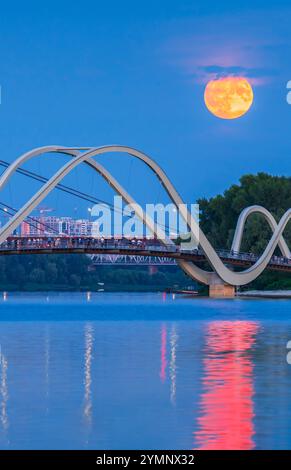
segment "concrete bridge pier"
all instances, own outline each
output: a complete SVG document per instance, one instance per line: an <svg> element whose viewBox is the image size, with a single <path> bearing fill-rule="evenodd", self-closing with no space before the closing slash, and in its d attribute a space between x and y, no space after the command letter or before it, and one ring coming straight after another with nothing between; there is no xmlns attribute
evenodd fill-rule
<svg viewBox="0 0 291 470"><path fill-rule="evenodd" d="M210 285L209 286L209 297L212 298L234 298L235 296L235 286L228 284L224 283L219 277L215 275L211 281Z"/></svg>

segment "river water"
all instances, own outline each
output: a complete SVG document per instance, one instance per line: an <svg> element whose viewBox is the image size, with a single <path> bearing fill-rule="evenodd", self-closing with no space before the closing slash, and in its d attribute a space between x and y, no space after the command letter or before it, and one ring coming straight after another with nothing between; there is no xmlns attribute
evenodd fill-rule
<svg viewBox="0 0 291 470"><path fill-rule="evenodd" d="M280 449L291 449L291 366L287 361L287 343L291 338L291 300L214 300L203 298L188 298L157 293L152 294L84 293L64 294L51 293L47 294L2 294L0 301L0 449Z"/></svg>

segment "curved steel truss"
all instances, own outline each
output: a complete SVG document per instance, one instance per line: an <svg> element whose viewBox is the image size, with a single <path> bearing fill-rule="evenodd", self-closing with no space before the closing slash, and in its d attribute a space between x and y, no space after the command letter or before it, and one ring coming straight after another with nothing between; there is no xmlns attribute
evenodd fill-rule
<svg viewBox="0 0 291 470"><path fill-rule="evenodd" d="M8 166L0 178L0 191L19 167L31 158L51 152L68 155L72 158L55 173L17 212L0 230L0 244L4 241L13 231L33 210L62 180L69 173L81 163L87 164L104 178L124 200L128 204L136 204L136 214L161 241L170 244L169 239L165 240L152 220L145 216L144 212L131 196L105 168L93 158L103 154L116 153L126 153L132 157L140 160L149 167L154 174L161 182L173 203L177 206L183 205L183 201L168 177L156 162L145 154L131 147L116 145L111 145L93 148L82 147L76 148L64 147L55 145L37 148L25 153ZM259 276L268 264L278 244L283 255L290 258L290 252L282 234L291 216L291 208L284 214L278 224L270 212L260 206L252 206L243 210L239 217L232 245L233 251L239 251L245 223L249 215L253 213L261 213L266 219L274 233L264 251L254 265L244 271L234 272L225 266L201 229L197 226L197 222L187 210L184 218L195 228L195 233L199 233L199 243L213 271L207 271L188 261L179 261L179 265L189 276L198 281L209 285L220 280L225 283L233 285L243 285L249 283Z"/></svg>

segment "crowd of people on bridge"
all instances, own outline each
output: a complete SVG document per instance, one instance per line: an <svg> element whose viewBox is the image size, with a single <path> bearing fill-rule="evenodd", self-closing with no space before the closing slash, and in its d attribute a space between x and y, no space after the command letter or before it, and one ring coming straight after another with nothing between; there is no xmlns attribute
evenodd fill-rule
<svg viewBox="0 0 291 470"><path fill-rule="evenodd" d="M0 250L5 251L10 250L25 251L45 249L53 249L57 250L76 249L92 250L97 249L132 249L149 250L154 249L164 251L180 251L180 246L174 244L166 246L155 238L108 238L100 237L100 238L76 236L72 237L68 236L24 237L13 236L6 239L0 246ZM247 261L254 263L258 260L258 256L252 253L238 253L231 250L218 250L217 253L222 258L229 258ZM271 264L282 265L291 265L291 259L281 256L273 255L270 261ZM199 256L203 256L203 252L196 248L190 253Z"/></svg>
<svg viewBox="0 0 291 470"><path fill-rule="evenodd" d="M88 249L93 248L136 248L145 249L151 247L157 247L162 245L157 239L149 239L145 238L141 239L137 238L107 238L99 237L101 238L87 237L71 237L67 236L65 237L8 237L0 246L2 250L22 250L29 249L27 250L40 249L65 249L84 248Z"/></svg>

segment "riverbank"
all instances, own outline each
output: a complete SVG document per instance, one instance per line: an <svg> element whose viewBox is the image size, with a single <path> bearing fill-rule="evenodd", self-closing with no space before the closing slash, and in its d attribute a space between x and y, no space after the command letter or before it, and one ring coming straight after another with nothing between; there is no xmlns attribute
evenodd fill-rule
<svg viewBox="0 0 291 470"><path fill-rule="evenodd" d="M238 292L236 296L240 298L272 298L270 299L282 298L291 299L291 290L268 290L264 291L260 290L251 290L253 291Z"/></svg>

